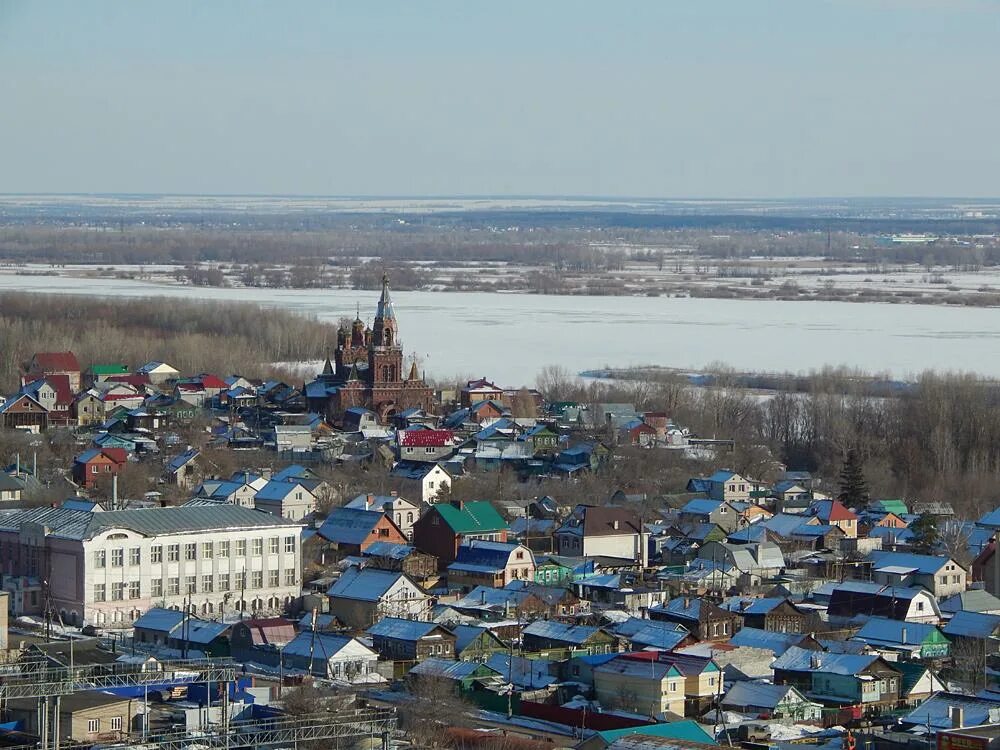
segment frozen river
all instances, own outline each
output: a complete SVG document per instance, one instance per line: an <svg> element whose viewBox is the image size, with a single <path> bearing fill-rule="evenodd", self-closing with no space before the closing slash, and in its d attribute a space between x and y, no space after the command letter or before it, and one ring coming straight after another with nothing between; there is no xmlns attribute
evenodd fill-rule
<svg viewBox="0 0 1000 750"><path fill-rule="evenodd" d="M573 371L610 366L647 364L696 369L720 362L740 370L806 372L828 365L845 365L904 378L928 369L969 371L1000 378L1000 309L809 301L805 302L626 297L571 297L478 293L395 292L393 297L404 348L421 356L428 374L486 376L508 386L531 384L543 366L556 363ZM158 296L257 302L333 320L353 315L359 302L363 318L373 315L378 292L346 290L290 290L183 287L110 279L0 275L0 290L23 290L68 294L141 297Z"/></svg>

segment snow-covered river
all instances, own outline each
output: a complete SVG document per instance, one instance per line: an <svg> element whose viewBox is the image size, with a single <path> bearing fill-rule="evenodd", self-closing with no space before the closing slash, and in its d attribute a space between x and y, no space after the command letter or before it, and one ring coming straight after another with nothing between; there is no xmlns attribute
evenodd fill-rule
<svg viewBox="0 0 1000 750"><path fill-rule="evenodd" d="M508 386L533 383L540 368L554 363L575 371L612 365L651 364L695 369L719 362L740 370L807 372L828 365L845 365L904 378L928 369L969 371L1000 378L1000 309L810 301L806 302L627 297L571 297L481 293L395 292L393 298L405 350L419 354L428 374L486 376ZM0 274L0 290L25 290L51 293L138 297L159 296L256 302L333 320L352 315L360 302L362 318L373 316L377 291L202 288L153 284L126 280Z"/></svg>

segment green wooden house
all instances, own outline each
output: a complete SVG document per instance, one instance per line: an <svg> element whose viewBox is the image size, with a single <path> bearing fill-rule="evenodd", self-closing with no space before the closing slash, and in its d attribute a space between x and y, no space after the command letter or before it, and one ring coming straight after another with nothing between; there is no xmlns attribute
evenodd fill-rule
<svg viewBox="0 0 1000 750"><path fill-rule="evenodd" d="M456 636L456 644L455 649L457 658L464 661L486 661L492 654L507 652L509 648L494 633L485 627L464 625L460 625L451 629Z"/></svg>

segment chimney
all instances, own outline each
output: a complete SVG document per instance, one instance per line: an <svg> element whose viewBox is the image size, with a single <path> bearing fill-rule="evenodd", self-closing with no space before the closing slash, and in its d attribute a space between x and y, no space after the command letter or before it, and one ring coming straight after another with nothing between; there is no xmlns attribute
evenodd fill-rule
<svg viewBox="0 0 1000 750"><path fill-rule="evenodd" d="M691 605L691 600L689 597L685 597L683 601L684 607L684 609L689 609Z"/></svg>
<svg viewBox="0 0 1000 750"><path fill-rule="evenodd" d="M960 706L948 706L948 712L950 720L951 728L956 729L964 728L964 709Z"/></svg>
<svg viewBox="0 0 1000 750"><path fill-rule="evenodd" d="M907 642L907 630L904 626L901 630L901 642L904 646Z"/></svg>
<svg viewBox="0 0 1000 750"><path fill-rule="evenodd" d="M818 653L813 653L810 658L810 665L812 670L818 670L822 665L822 656Z"/></svg>
<svg viewBox="0 0 1000 750"><path fill-rule="evenodd" d="M367 494L365 500L365 509L369 509L375 500L375 494Z"/></svg>
<svg viewBox="0 0 1000 750"><path fill-rule="evenodd" d="M395 490L391 490L390 492L390 496L396 498L394 497L398 497L398 492Z"/></svg>
<svg viewBox="0 0 1000 750"><path fill-rule="evenodd" d="M452 500L451 503L455 508L461 511L464 511L464 501L460 499Z"/></svg>
<svg viewBox="0 0 1000 750"><path fill-rule="evenodd" d="M118 510L118 477L116 473L112 477L112 510Z"/></svg>

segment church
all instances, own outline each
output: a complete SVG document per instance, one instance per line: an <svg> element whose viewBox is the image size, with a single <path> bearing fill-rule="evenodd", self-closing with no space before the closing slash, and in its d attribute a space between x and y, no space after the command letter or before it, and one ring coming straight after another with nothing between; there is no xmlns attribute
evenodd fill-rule
<svg viewBox="0 0 1000 750"><path fill-rule="evenodd" d="M332 362L328 355L322 372L314 382L306 384L306 396L311 410L325 414L330 421L339 421L348 408L363 407L376 413L382 423L398 413L415 407L431 411L433 404L433 391L418 374L415 361L404 379L403 356L397 321L390 297L388 276L383 274L381 294L372 328L367 328L358 315L349 330L342 328L338 330L336 351Z"/></svg>

